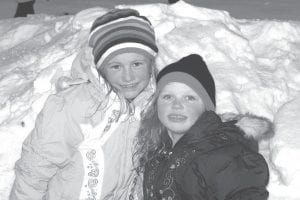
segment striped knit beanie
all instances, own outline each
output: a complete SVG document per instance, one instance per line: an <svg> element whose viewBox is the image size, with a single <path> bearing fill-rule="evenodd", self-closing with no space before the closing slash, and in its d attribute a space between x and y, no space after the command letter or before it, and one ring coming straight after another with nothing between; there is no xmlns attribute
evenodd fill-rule
<svg viewBox="0 0 300 200"><path fill-rule="evenodd" d="M187 85L193 89L201 98L207 110L211 110L215 111L216 102L215 97L215 85L214 80L201 56L196 54L192 54L185 57L178 61L167 66L160 71L157 77L157 91L159 91L166 85L171 82L178 82L183 83Z"/></svg>
<svg viewBox="0 0 300 200"><path fill-rule="evenodd" d="M131 9L114 9L102 16L96 19L93 24L90 31L89 42L89 46L93 48L94 61L98 70L102 66L103 66L113 57L121 53L125 53L132 52L139 53L144 55L153 57L157 54L158 50L155 39L155 34L150 22L146 17L139 15L138 11Z"/></svg>

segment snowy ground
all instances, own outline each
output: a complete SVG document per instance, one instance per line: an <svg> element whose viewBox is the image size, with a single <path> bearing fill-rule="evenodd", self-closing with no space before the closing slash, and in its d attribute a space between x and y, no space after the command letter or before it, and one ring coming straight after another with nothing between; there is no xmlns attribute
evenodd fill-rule
<svg viewBox="0 0 300 200"><path fill-rule="evenodd" d="M269 186L270 200L300 200L300 192L300 89L300 21L252 20L239 20L230 16L227 12L196 7L181 2L172 6L157 4L133 6L149 18L155 27L157 35L160 54L156 64L160 70L164 65L190 53L198 53L203 56L216 80L217 92L217 105L219 113L229 112L242 113L248 112L266 117L273 121L275 125L275 137L264 141L260 145L260 150L268 161L271 173ZM94 8L80 12L74 16L33 15L27 18L9 19L0 20L0 192L0 200L7 200L9 191L14 178L14 162L19 158L22 142L33 127L35 118L48 95L55 92L54 83L60 75L68 75L73 59L80 50L84 48L91 23L98 16L106 12L105 8ZM88 58L88 62L93 62Z"/></svg>

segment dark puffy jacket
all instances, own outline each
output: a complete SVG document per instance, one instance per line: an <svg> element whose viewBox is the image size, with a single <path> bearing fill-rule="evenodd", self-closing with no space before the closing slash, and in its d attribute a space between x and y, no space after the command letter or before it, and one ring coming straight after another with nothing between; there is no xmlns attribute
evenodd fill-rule
<svg viewBox="0 0 300 200"><path fill-rule="evenodd" d="M211 111L204 113L190 130L172 148L170 139L167 133L163 134L163 140L166 145L166 150L159 152L146 164L144 176L144 199L147 200L237 200L264 200L268 199L268 192L265 187L268 183L269 175L268 166L262 155L258 154L257 143L255 140L246 139L243 132L232 123L223 123L217 114Z"/></svg>

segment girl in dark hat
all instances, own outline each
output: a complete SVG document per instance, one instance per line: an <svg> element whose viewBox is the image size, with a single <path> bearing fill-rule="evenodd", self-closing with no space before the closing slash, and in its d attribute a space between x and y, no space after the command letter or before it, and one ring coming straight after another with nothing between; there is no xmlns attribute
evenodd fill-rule
<svg viewBox="0 0 300 200"><path fill-rule="evenodd" d="M235 125L233 121L224 123L215 112L216 103L215 98L215 87L214 80L201 56L193 54L165 67L158 75L156 98L152 106L144 116L138 137L140 160L140 165L144 172L144 200L184 200L265 200L269 197L266 188L269 177L268 166L263 156L258 153L257 142L252 138L247 138L242 130Z"/></svg>

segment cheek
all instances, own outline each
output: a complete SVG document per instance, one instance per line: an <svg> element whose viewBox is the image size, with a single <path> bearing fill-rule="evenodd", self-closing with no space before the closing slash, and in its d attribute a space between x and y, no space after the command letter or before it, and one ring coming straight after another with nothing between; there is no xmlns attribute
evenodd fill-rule
<svg viewBox="0 0 300 200"><path fill-rule="evenodd" d="M157 103L157 111L159 120L162 122L164 121L164 117L165 115L167 110L167 106L166 105L162 103L158 100Z"/></svg>
<svg viewBox="0 0 300 200"><path fill-rule="evenodd" d="M112 85L116 84L118 81L119 79L120 81L120 74L119 72L115 72L113 73L110 71L103 71L103 74L107 81Z"/></svg>
<svg viewBox="0 0 300 200"><path fill-rule="evenodd" d="M135 78L143 81L148 82L150 79L151 74L148 68L149 67L142 69L136 72L135 73Z"/></svg>
<svg viewBox="0 0 300 200"><path fill-rule="evenodd" d="M188 115L189 113L190 118L192 121L196 121L203 113L205 111L204 107L190 107L187 109Z"/></svg>
<svg viewBox="0 0 300 200"><path fill-rule="evenodd" d="M150 74L147 72L148 73L143 72L139 72L141 73L136 74L136 79L137 79L144 82L149 82L150 78Z"/></svg>

